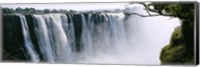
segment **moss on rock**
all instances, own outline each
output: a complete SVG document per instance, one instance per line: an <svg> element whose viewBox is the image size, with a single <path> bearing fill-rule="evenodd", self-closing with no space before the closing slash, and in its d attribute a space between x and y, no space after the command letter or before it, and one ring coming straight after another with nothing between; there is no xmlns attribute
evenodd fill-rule
<svg viewBox="0 0 200 67"><path fill-rule="evenodd" d="M160 54L161 65L162 64L194 64L194 57L192 56L195 56L191 54L193 54L190 49L189 51L186 45L186 43L184 39L182 31L182 27L180 27L180 26L176 28L173 33L170 41L170 44L166 45L162 50Z"/></svg>
<svg viewBox="0 0 200 67"><path fill-rule="evenodd" d="M175 30L172 35L170 42L171 45L174 46L182 44L184 42L183 39L183 35L181 31L181 27L179 26L180 27L176 27Z"/></svg>

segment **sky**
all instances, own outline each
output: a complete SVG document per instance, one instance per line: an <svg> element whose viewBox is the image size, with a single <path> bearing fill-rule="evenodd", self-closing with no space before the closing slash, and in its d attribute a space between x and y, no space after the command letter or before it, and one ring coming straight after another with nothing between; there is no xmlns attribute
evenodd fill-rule
<svg viewBox="0 0 200 67"><path fill-rule="evenodd" d="M17 3L19 4L13 3L5 3L0 5L2 6L0 7L4 7L15 8L19 7L23 8L32 7L36 9L47 9L45 8L52 9L63 9L70 10L68 9L79 10L89 10L93 9L91 10L102 9L116 9L116 8L120 9L124 9L126 4L129 4L127 3L41 3L43 4L35 3Z"/></svg>

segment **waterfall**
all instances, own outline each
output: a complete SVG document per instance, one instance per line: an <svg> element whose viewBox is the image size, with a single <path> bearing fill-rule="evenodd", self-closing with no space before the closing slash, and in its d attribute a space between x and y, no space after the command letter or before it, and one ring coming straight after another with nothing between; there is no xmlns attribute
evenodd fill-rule
<svg viewBox="0 0 200 67"><path fill-rule="evenodd" d="M146 19L133 15L125 19L125 15L122 13L101 13L95 14L91 13L71 14L51 13L49 14L35 14L31 15L32 20L33 26L29 27L26 20L25 16L19 15L21 20L24 38L26 50L31 58L32 62L37 62L60 63L92 63L115 64L159 64L159 52L164 45L168 44L171 34L174 28L179 25L178 20L164 22L162 21L167 21L165 17L159 17L160 19L153 20L152 18ZM35 47L30 38L29 28L33 29L37 43L39 47ZM36 51L36 48L40 50ZM173 22L176 21L177 23Z"/></svg>
<svg viewBox="0 0 200 67"><path fill-rule="evenodd" d="M51 63L73 63L77 62L77 64L80 60L84 60L89 57L93 57L99 54L104 53L108 53L108 54L118 50L123 47L121 45L126 43L126 37L125 30L123 22L124 20L124 16L121 12L121 14L116 14L112 13L108 14L104 13L98 14L81 14L77 16L79 16L81 21L76 23L82 25L76 29L80 29L82 31L79 33L75 33L75 28L74 22L73 15L67 14L68 15L63 14L59 14L58 13L54 14L34 15L33 14L34 28L40 49L42 54L43 60L44 60ZM77 43L77 37L75 37L75 34L79 34L80 36L80 43ZM82 51L78 52L77 53L76 49L80 49ZM78 44L80 48L78 48L76 44Z"/></svg>
<svg viewBox="0 0 200 67"><path fill-rule="evenodd" d="M39 41L41 51L43 55L44 59L50 62L55 62L55 59L53 55L53 51L51 45L50 38L48 34L48 31L46 23L44 17L41 15L34 15L34 16L37 20L38 21L34 23L35 27L35 31L38 39L39 40L38 43Z"/></svg>
<svg viewBox="0 0 200 67"><path fill-rule="evenodd" d="M103 14L95 15L89 14L88 16L81 15L82 19L82 28L83 30L81 39L83 46L84 44L84 49L83 51L86 56L86 57L95 56L95 54L104 53L110 53L114 51L118 50L120 49L113 50L117 47L120 47L121 49L122 45L122 43L118 43L116 42L121 42L125 43L126 38L125 35L125 31L123 23L123 14L119 14L120 16L115 15L113 12L113 14L109 14L101 13ZM121 45L117 45L117 44L121 44ZM87 20L86 18L87 17Z"/></svg>
<svg viewBox="0 0 200 67"><path fill-rule="evenodd" d="M23 31L24 41L25 43L24 44L28 53L28 54L31 58L31 61L34 62L39 62L40 60L37 53L35 52L32 41L31 40L29 30L27 23L27 21L25 17L26 16L20 15L19 15L22 27Z"/></svg>
<svg viewBox="0 0 200 67"><path fill-rule="evenodd" d="M71 47L69 43L68 39L67 34L73 34L74 33L67 29L65 29L69 31L65 31L64 28L68 28L65 26L68 26L63 24L68 24L68 23L67 19L68 20L66 15L62 14L48 14L46 15L34 15L35 21L35 31L36 31L39 42L40 48L42 51L42 53L48 62L53 62L51 63L58 62L70 62L71 56L70 58L71 52ZM68 35L69 36L71 35Z"/></svg>

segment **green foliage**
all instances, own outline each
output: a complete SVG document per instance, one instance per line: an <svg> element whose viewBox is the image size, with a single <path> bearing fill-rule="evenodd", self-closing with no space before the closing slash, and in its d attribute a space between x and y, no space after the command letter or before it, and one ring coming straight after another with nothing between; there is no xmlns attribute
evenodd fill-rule
<svg viewBox="0 0 200 67"><path fill-rule="evenodd" d="M184 64L182 63L187 64L194 64L194 58L191 51L189 50L191 49L186 49L188 48L184 45L186 44L183 40L183 36L181 32L181 27L177 27L173 33L172 35L170 44L164 47L161 52L160 57L160 58L162 62L162 64Z"/></svg>
<svg viewBox="0 0 200 67"><path fill-rule="evenodd" d="M14 9L10 8L12 9L8 8L2 8L2 12L6 14L9 14L14 12Z"/></svg>
<svg viewBox="0 0 200 67"><path fill-rule="evenodd" d="M195 63L194 58L195 58L194 55L194 7L195 3L153 3L149 4L152 6L152 5L154 6L154 10L156 10L160 15L164 15L168 14L169 15L170 13L170 16L179 18L182 22L181 26L176 28L172 35L170 42L170 44L164 47L161 52L160 55L160 59L163 65L164 64L193 64Z"/></svg>
<svg viewBox="0 0 200 67"><path fill-rule="evenodd" d="M180 3L176 2L178 3L174 2L164 3L158 2L153 3L149 4L149 6L154 6L154 11L155 9L158 13L162 15L163 14L171 14L171 16L177 17L181 19L192 19L194 15L194 3L190 2L192 3L188 2L190 3Z"/></svg>
<svg viewBox="0 0 200 67"><path fill-rule="evenodd" d="M183 36L182 32L181 27L177 27L172 35L170 42L170 43L172 46L177 45L179 45L184 42L183 40Z"/></svg>
<svg viewBox="0 0 200 67"><path fill-rule="evenodd" d="M171 43L170 45L168 45L164 48L162 50L160 58L162 62L162 64L175 64L179 63L177 64L184 63L185 62L185 58L183 54L184 52L185 47L183 45L179 45L175 47L171 47Z"/></svg>

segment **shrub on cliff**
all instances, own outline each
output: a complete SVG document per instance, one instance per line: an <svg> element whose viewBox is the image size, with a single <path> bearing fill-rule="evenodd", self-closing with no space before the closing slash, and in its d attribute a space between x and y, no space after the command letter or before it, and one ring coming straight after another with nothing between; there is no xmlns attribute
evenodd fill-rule
<svg viewBox="0 0 200 67"><path fill-rule="evenodd" d="M189 47L186 47L186 43L184 41L181 27L177 27L173 33L171 39L170 44L166 45L162 50L160 55L160 59L163 65L164 64L184 64L182 63L187 64L193 64L194 62L194 58L193 56L195 55L192 55L193 51L189 51L191 50L187 48Z"/></svg>

